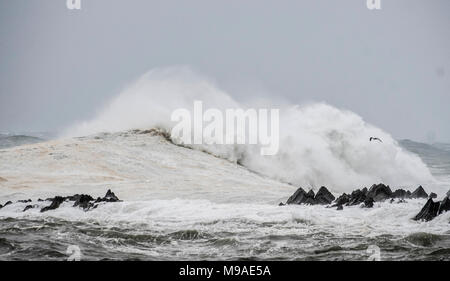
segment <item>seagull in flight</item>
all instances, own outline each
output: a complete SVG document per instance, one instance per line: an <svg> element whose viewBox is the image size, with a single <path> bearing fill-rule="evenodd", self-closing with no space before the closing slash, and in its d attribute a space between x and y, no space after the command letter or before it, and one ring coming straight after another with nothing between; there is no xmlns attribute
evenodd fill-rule
<svg viewBox="0 0 450 281"><path fill-rule="evenodd" d="M370 136L369 141L373 141L371 140L375 141L376 140L380 142L381 142L383 141L379 138L375 137L371 137Z"/></svg>

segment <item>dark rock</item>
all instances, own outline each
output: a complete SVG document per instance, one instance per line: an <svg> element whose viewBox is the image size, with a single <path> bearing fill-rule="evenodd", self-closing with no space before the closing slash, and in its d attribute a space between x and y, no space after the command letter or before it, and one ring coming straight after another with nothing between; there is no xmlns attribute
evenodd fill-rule
<svg viewBox="0 0 450 281"><path fill-rule="evenodd" d="M30 209L34 208L34 206L32 205L28 205L24 208L23 212L24 212Z"/></svg>
<svg viewBox="0 0 450 281"><path fill-rule="evenodd" d="M60 196L55 196L57 197L54 197L50 206L45 207L41 209L41 212L45 212L49 210L57 209L65 200L65 198Z"/></svg>
<svg viewBox="0 0 450 281"><path fill-rule="evenodd" d="M445 197L440 203L439 210L438 209L438 214L440 214L447 211L450 211L450 199L449 197Z"/></svg>
<svg viewBox="0 0 450 281"><path fill-rule="evenodd" d="M285 204L281 202L280 202L278 206L285 206Z"/></svg>
<svg viewBox="0 0 450 281"><path fill-rule="evenodd" d="M62 203L66 201L75 201L73 205L75 207L79 206L85 210L94 209L98 206L97 202L117 202L122 201L109 189L106 194L103 198L99 198L94 202L94 198L89 195L83 194L76 194L71 196L61 197L63 196L58 196L51 198L47 198L46 200L38 199L37 201L41 202L46 201L51 201L50 205L42 208L40 211L43 212L59 208ZM39 205L28 205L24 208L24 212L31 208L35 208ZM27 203L32 202L31 198L26 200L18 200L17 203ZM5 206L13 203L9 200L4 206L0 205L0 209Z"/></svg>
<svg viewBox="0 0 450 281"><path fill-rule="evenodd" d="M432 191L429 195L429 198L433 198L433 199L437 198L437 194L433 192Z"/></svg>
<svg viewBox="0 0 450 281"><path fill-rule="evenodd" d="M336 205L342 205L346 204L350 201L351 197L345 193L344 193L336 199L335 204Z"/></svg>
<svg viewBox="0 0 450 281"><path fill-rule="evenodd" d="M429 221L431 220L438 215L439 208L441 204L440 202L435 202L430 198L425 205L421 210L413 219L416 220L420 220Z"/></svg>
<svg viewBox="0 0 450 281"><path fill-rule="evenodd" d="M307 194L301 187L287 200L286 204L315 204L315 198L314 200L315 195L313 191L311 189ZM99 197L96 202L100 199Z"/></svg>
<svg viewBox="0 0 450 281"><path fill-rule="evenodd" d="M81 194L81 195L77 194L73 196L68 200L75 201L75 202L73 206L77 206L81 207L85 210L91 209L95 209L97 207L96 203L105 202L120 202L119 198L110 190L108 190L106 194L103 198L99 197L94 201L94 197L93 199L90 195ZM95 202L90 202L93 201Z"/></svg>
<svg viewBox="0 0 450 281"><path fill-rule="evenodd" d="M84 209L87 209L93 205L93 204L89 202L94 200L90 195L80 194L82 195L78 195L75 201L73 206L75 207L78 206Z"/></svg>
<svg viewBox="0 0 450 281"><path fill-rule="evenodd" d="M317 193L314 198L315 204L319 204L326 205L332 203L335 199L335 197L330 193L326 187L322 186Z"/></svg>
<svg viewBox="0 0 450 281"><path fill-rule="evenodd" d="M87 199L86 195L87 197L88 195L91 199L90 195L80 194L76 194L74 195L65 197L65 200L71 201L75 201L75 202L79 200L82 196L84 198L82 199Z"/></svg>
<svg viewBox="0 0 450 281"><path fill-rule="evenodd" d="M420 186L411 194L411 198L428 198L428 194L425 191L422 186Z"/></svg>
<svg viewBox="0 0 450 281"><path fill-rule="evenodd" d="M354 191L353 191L350 196L350 201L345 205L349 206L358 205L362 203L366 200L367 189L360 190L358 189Z"/></svg>
<svg viewBox="0 0 450 281"><path fill-rule="evenodd" d="M380 183L381 184L375 185L375 184L371 186L371 187L367 193L367 197L373 198L373 200L379 202L379 201L383 201L387 199L391 198L392 194L390 187Z"/></svg>
<svg viewBox="0 0 450 281"><path fill-rule="evenodd" d="M365 201L364 202L364 206L362 207L368 208L372 208L374 204L374 199L371 197L366 197Z"/></svg>
<svg viewBox="0 0 450 281"><path fill-rule="evenodd" d="M101 202L118 202L120 201L118 197L110 190L108 190L106 194L103 198L99 198L95 201L96 203Z"/></svg>
<svg viewBox="0 0 450 281"><path fill-rule="evenodd" d="M306 192L300 187L301 188L298 188L296 192L291 196L289 198L286 202L286 204L302 204L304 201L306 196Z"/></svg>
<svg viewBox="0 0 450 281"><path fill-rule="evenodd" d="M0 204L0 209L4 207L2 206L4 205Z"/></svg>
<svg viewBox="0 0 450 281"><path fill-rule="evenodd" d="M308 204L312 205L316 204L315 200L314 197L315 199L315 194L313 190L312 189L306 194L305 198L306 196L304 204Z"/></svg>
<svg viewBox="0 0 450 281"><path fill-rule="evenodd" d="M118 197L110 190L108 190L105 196L105 197L108 201L109 202L116 202L120 201Z"/></svg>
<svg viewBox="0 0 450 281"><path fill-rule="evenodd" d="M365 208L373 208L375 202L390 199L390 203L406 203L405 198L425 198L429 197L421 185L412 193L403 189L399 189L393 192L388 185L380 184L373 184L369 190L366 188L354 190L350 195L344 193L336 199L323 185L316 194L311 189L307 193L301 187L287 200L286 204L309 204L313 205L318 204L328 204L327 208L332 207L337 207L337 210L343 210L343 205L350 206L359 205ZM450 196L446 196L442 202L434 202L433 199L437 197L435 193L431 193L430 197L422 209L413 219L428 221L432 219L443 212L450 211ZM94 202L101 202L111 200L115 203L118 199L109 189L104 198L99 198ZM279 206L285 205L280 202ZM99 205L94 205L93 208L95 208ZM333 201L334 199L334 204L330 205Z"/></svg>
<svg viewBox="0 0 450 281"><path fill-rule="evenodd" d="M395 190L392 194L392 198L409 198L411 196L411 192L409 191L407 191L403 189L399 189Z"/></svg>

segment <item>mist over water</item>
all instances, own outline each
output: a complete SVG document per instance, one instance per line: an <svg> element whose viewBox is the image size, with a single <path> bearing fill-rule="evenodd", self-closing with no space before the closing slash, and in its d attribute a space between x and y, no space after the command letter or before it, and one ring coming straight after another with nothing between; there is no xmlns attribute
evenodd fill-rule
<svg viewBox="0 0 450 281"><path fill-rule="evenodd" d="M162 128L170 132L176 123L170 121L170 115L176 108L185 108L192 111L194 100L202 100L204 110L214 107L223 111L228 108L280 108L280 144L278 154L273 156L260 156L259 145L190 145L192 147L241 164L254 171L269 177L298 186L317 188L324 185L334 192L348 191L380 182L399 187L406 187L431 184L434 180L429 170L419 157L405 150L385 131L365 122L361 117L351 111L340 109L324 103L312 103L301 105L289 104L279 101L266 101L262 105L260 101L241 103L219 88L206 78L194 72L188 67L172 67L168 68L155 69L145 74L125 88L119 95L105 105L94 119L78 123L66 130L62 136L83 136L103 132L117 132L131 129ZM368 142L371 136L380 137L383 142Z"/></svg>

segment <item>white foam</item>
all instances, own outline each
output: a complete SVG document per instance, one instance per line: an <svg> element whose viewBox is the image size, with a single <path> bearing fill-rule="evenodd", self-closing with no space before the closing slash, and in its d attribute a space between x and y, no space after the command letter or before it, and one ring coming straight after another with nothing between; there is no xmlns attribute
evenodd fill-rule
<svg viewBox="0 0 450 281"><path fill-rule="evenodd" d="M39 208L29 210L25 213L21 212L25 204L15 204L5 207L0 214L3 217L28 218L36 218L53 217L71 221L96 222L109 227L131 227L136 224L142 230L150 229L156 232L160 231L166 233L172 231L192 229L209 232L232 231L236 233L249 231L253 227L258 235L275 235L304 234L322 232L328 232L338 236L347 237L353 235L372 237L385 234L404 236L414 233L423 232L437 234L449 234L450 212L445 213L428 222L421 222L413 221L412 217L420 211L426 200L422 199L411 200L407 203L375 203L374 208L368 209L357 206L347 207L340 211L322 206L315 206L295 205L280 207L275 205L244 203L217 203L207 200L178 198L169 200L132 201L117 203L104 204L93 210L86 212L79 208L71 207L71 202L63 203L60 208L43 213L39 213ZM271 222L272 228L262 227ZM49 202L39 204L44 206Z"/></svg>
<svg viewBox="0 0 450 281"><path fill-rule="evenodd" d="M250 145L196 145L195 149L204 150L232 161L238 161L250 169L273 178L305 187L318 187L325 185L335 192L350 191L357 188L381 182L395 186L409 186L428 185L434 183L434 179L425 164L416 156L402 149L388 133L367 123L358 114L321 103L310 104L299 106L279 103L273 101L266 104L267 107L275 106L280 109L280 150L276 156L261 156L258 147ZM169 131L175 124L170 121L170 115L174 109L182 107L192 109L194 100L202 100L205 108L215 107L220 109L252 106L252 103L241 104L233 99L230 95L202 77L186 68L155 69L145 74L105 106L94 120L79 123L66 130L64 136L75 136L103 132L114 132L134 128L143 128L162 127ZM370 136L376 136L382 139L383 143L369 141Z"/></svg>
<svg viewBox="0 0 450 281"><path fill-rule="evenodd" d="M231 229L237 232L255 231L257 235L284 235L328 231L343 236L351 234L369 236L388 233L403 235L416 232L447 233L450 213L443 214L430 222L416 222L410 219L425 205L425 200L411 200L406 204L376 203L374 209L362 209L357 206L338 211L333 208L328 209L323 206L276 206L281 201L285 201L297 188L251 172L241 166L199 151L188 149L170 144L161 137L148 134L117 133L108 135L97 135L79 139L65 139L1 150L0 175L7 180L0 182L0 203L31 198L34 203L16 203L0 209L0 217L35 218L56 217L71 221L96 222L105 227L139 225L139 229L166 232L190 229L221 232ZM94 197L103 196L109 187L125 202L104 204L89 212L71 206L72 202L65 203L58 209L40 213L40 208L49 205L49 201L36 203L36 199L86 192ZM29 204L38 204L39 208L21 212ZM274 227L263 227L268 222ZM427 192L432 188L425 185Z"/></svg>

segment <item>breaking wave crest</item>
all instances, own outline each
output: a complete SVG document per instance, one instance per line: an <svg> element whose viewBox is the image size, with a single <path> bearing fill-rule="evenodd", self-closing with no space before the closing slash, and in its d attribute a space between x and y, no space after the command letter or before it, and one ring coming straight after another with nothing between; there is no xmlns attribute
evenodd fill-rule
<svg viewBox="0 0 450 281"><path fill-rule="evenodd" d="M188 67L174 67L170 68L152 70L141 77L103 107L95 119L76 124L66 130L63 137L82 136L102 132L113 132L133 129L154 128L158 127L169 131L176 123L170 121L171 112L178 108L192 109L194 100L203 100L203 108L217 108L223 110L227 108L271 107L280 108L280 144L278 154L274 156L261 156L257 145L196 145L192 147L239 163L258 173L286 182L307 187L318 187L325 185L335 192L351 191L358 187L370 185L377 182L381 182L395 186L407 186L430 183L434 180L429 170L420 158L402 149L389 133L367 123L358 115L350 111L339 109L324 103L297 105L276 102L242 104L203 77L193 72ZM371 136L378 136L383 142L368 142Z"/></svg>

